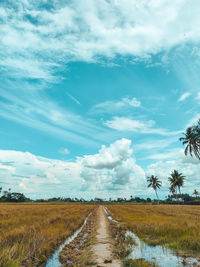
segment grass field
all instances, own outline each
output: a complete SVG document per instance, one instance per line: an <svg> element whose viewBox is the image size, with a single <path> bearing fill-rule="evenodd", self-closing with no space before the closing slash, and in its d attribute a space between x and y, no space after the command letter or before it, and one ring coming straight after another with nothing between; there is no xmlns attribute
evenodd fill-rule
<svg viewBox="0 0 200 267"><path fill-rule="evenodd" d="M107 206L111 212L113 217L118 220L125 225L125 227L131 230L137 234L141 239L151 245L163 245L175 250L180 251L187 252L191 254L200 254L200 206L190 206L148 205L138 205L120 204L118 205L111 205Z"/></svg>
<svg viewBox="0 0 200 267"><path fill-rule="evenodd" d="M0 204L0 267L37 266L43 266L47 259L53 252L58 245L67 237L73 233L76 229L80 227L87 215L94 209L94 205L78 204Z"/></svg>

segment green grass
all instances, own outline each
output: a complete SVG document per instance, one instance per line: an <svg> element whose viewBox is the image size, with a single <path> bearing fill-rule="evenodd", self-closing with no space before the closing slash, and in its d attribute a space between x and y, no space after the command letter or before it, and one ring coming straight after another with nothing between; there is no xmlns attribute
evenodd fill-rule
<svg viewBox="0 0 200 267"><path fill-rule="evenodd" d="M143 259L125 259L123 262L123 267L156 267L158 266L154 263L150 263L148 262Z"/></svg>

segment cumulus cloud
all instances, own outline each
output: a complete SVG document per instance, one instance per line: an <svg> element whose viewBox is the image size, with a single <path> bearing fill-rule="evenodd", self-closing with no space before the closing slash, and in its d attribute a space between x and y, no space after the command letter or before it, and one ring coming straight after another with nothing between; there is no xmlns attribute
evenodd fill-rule
<svg viewBox="0 0 200 267"><path fill-rule="evenodd" d="M76 196L77 190L79 190L79 184L81 183L80 174L80 167L77 163L61 161L37 156L27 152L4 150L0 150L0 182L4 189L12 188L12 190L21 192L30 195L31 197L60 196Z"/></svg>
<svg viewBox="0 0 200 267"><path fill-rule="evenodd" d="M102 146L102 147L97 154L85 156L82 158L77 159L81 165L81 176L83 180L83 190L93 189L97 191L110 190L125 190L128 192L135 189L135 192L139 192L144 188L144 184L145 174L142 168L138 165L133 157L133 151L131 147L131 140L123 138L124 139L118 140L109 146Z"/></svg>
<svg viewBox="0 0 200 267"><path fill-rule="evenodd" d="M154 198L154 193L152 189L147 189L146 177L153 174L158 176L162 182L162 187L160 193L163 197L168 194L169 183L168 178L171 172L176 168L186 176L186 181L184 187L183 192L192 193L195 188L200 188L200 183L199 178L200 168L199 159L184 156L183 150L174 150L166 156L160 157L155 157L156 162L147 166L146 171L137 164L133 155L133 151L130 140L123 138L107 146L102 146L98 153L93 155L87 155L78 158L73 162L68 162L61 160L50 159L34 155L28 152L4 150L0 150L0 183L4 190L10 188L14 191L25 193L26 195L34 198L43 197L61 196L78 197L82 196L88 199L92 197L120 197L118 196L128 197L131 195L142 195L146 196L150 195Z"/></svg>
<svg viewBox="0 0 200 267"><path fill-rule="evenodd" d="M146 171L146 175L156 175L161 179L163 187L161 191L163 193L167 194L168 192L169 185L168 178L173 170L176 169L180 172L187 177L186 178L185 183L182 191L186 193L190 193L191 194L194 190L196 188L198 189L200 186L199 175L200 171L200 167L199 160L196 159L189 156L186 157L183 152L183 150L180 150L179 153L176 153L176 157L173 158L175 159L167 160L165 161L161 160L148 166Z"/></svg>
<svg viewBox="0 0 200 267"><path fill-rule="evenodd" d="M124 109L127 109L132 107L137 108L141 106L141 102L134 97L133 98L127 97L125 97L118 101L107 101L100 103L96 105L92 108L92 111L99 113L111 113L118 112Z"/></svg>
<svg viewBox="0 0 200 267"><path fill-rule="evenodd" d="M199 16L200 4L198 0L190 2L186 0L181 1L177 0L172 1L168 0L158 1L151 0L139 1L108 1L104 0L96 1L85 0L63 1L52 1L45 4L41 1L28 1L5 2L0 6L1 28L0 33L1 43L0 64L2 71L9 72L11 76L40 79L44 79L48 81L55 81L54 72L58 67L69 61L81 61L92 62L101 61L103 56L110 60L114 58L118 55L144 58L148 58L150 55L165 51L182 44L199 42L200 38L199 28L200 24Z"/></svg>
<svg viewBox="0 0 200 267"><path fill-rule="evenodd" d="M61 160L50 159L34 155L28 152L4 150L0 150L0 182L5 190L11 187L13 191L19 191L31 197L42 197L63 196L78 197L83 196L87 198L98 196L116 196L114 193L126 196L134 193L141 194L145 187L145 175L144 171L136 162L133 156L133 151L131 147L131 141L127 139L121 139L108 146L102 146L98 153L93 155L87 155L78 158L73 162L68 162Z"/></svg>

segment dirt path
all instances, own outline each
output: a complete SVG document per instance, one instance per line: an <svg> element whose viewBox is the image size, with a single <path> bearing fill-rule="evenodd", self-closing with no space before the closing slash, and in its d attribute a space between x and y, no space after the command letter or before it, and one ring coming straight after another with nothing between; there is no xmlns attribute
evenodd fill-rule
<svg viewBox="0 0 200 267"><path fill-rule="evenodd" d="M116 259L114 259L112 252L113 251L113 247L112 238L110 237L108 225L108 220L103 209L103 206L99 206L97 214L97 231L96 240L97 240L95 244L92 248L92 251L94 255L95 259L97 263L97 266L102 267L106 266L113 267L121 267L122 265L120 261ZM111 263L107 263L104 261L108 260L106 261L112 261Z"/></svg>

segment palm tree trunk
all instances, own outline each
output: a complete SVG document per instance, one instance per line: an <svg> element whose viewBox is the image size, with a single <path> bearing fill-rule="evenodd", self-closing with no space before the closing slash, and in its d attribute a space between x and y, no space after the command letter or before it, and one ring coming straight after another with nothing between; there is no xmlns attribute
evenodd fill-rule
<svg viewBox="0 0 200 267"><path fill-rule="evenodd" d="M179 192L181 195L181 191L179 186Z"/></svg>
<svg viewBox="0 0 200 267"><path fill-rule="evenodd" d="M176 203L177 201L177 187L176 189Z"/></svg>
<svg viewBox="0 0 200 267"><path fill-rule="evenodd" d="M158 205L159 203L159 196L158 198L157 190L155 190L156 195L158 200Z"/></svg>

